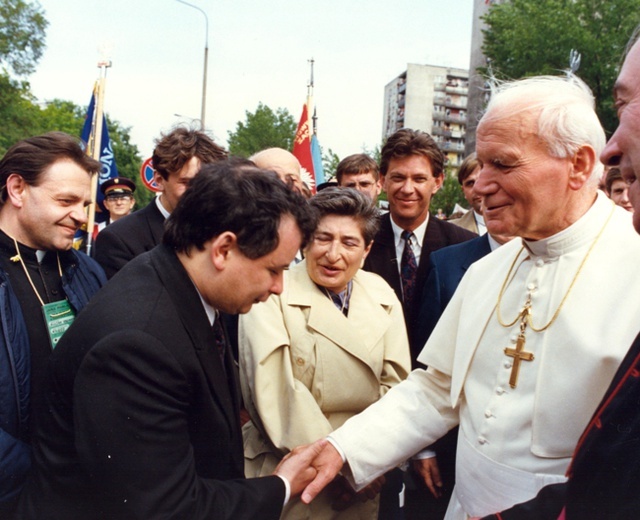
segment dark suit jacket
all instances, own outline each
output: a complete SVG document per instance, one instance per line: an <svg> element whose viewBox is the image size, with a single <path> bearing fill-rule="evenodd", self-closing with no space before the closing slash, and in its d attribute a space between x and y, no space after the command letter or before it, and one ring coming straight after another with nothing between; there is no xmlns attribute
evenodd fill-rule
<svg viewBox="0 0 640 520"><path fill-rule="evenodd" d="M640 517L640 333L628 351L601 402L577 445L568 474L570 480L566 483L547 486L533 500L516 506L498 515L491 515L486 519L523 520L556 520L561 511L566 506L566 520L599 520L603 519L634 520Z"/></svg>
<svg viewBox="0 0 640 520"><path fill-rule="evenodd" d="M470 265L491 252L488 235L486 234L462 243L446 247L432 253L430 257L430 270L422 294L422 300L416 303L419 307L415 336L417 342L424 345L452 297L460 282Z"/></svg>
<svg viewBox="0 0 640 520"><path fill-rule="evenodd" d="M224 368L215 345L214 335L196 289L175 254L163 245L133 261L92 300L63 337L52 356L48 393L49 413L36 416L37 437L34 441L35 470L20 501L19 518L24 519L206 519L278 519L286 489L280 477L244 480L242 438L239 421L239 394L233 360L228 348Z"/></svg>
<svg viewBox="0 0 640 520"><path fill-rule="evenodd" d="M106 227L98 234L95 244L95 252L94 257L103 268L108 278L112 277L128 262L142 253L150 250L161 243L165 218L157 207L155 198L147 206L127 216L122 218Z"/></svg>
<svg viewBox="0 0 640 520"><path fill-rule="evenodd" d="M374 243L364 265L364 269L375 273L383 277L395 291L398 298L402 301L402 288L396 255L393 231L389 212L381 217L381 227L375 238ZM417 274L415 302L420 302L422 298L422 289L426 280L429 269L429 255L440 248L469 240L477 236L469 231L436 218L430 217L422 243L422 250ZM417 308L408 309L403 305L413 362L414 363L424 344L418 344L414 338L416 326Z"/></svg>

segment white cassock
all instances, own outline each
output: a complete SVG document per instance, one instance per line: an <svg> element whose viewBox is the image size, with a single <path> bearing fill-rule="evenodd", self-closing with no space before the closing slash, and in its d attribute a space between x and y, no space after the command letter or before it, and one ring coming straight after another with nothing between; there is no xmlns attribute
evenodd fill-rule
<svg viewBox="0 0 640 520"><path fill-rule="evenodd" d="M490 514L534 497L543 485L562 481L577 441L640 327L640 278L638 272L640 237L632 228L631 215L599 193L596 202L578 222L552 237L535 242L511 241L476 263L468 271L418 359L430 368L416 371L377 402L330 435L346 455L353 481L358 488L430 445L452 427L460 423L455 488L446 519L454 520ZM510 266L514 265L500 305L503 324L514 321L530 293L533 325L536 329L547 325L560 305L579 269L578 277L555 321L542 333L527 327L525 351L535 354L534 360L521 362L516 388L509 385L514 359L505 354L505 347L515 347L520 321L507 328L499 323L494 309ZM580 265L594 243L586 262Z"/></svg>

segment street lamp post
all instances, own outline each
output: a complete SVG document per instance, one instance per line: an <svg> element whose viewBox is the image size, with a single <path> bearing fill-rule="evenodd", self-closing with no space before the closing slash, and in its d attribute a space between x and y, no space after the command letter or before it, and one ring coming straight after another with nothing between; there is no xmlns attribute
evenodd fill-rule
<svg viewBox="0 0 640 520"><path fill-rule="evenodd" d="M206 96L207 79L208 57L208 18L206 12L199 7L183 0L175 0L183 4L191 7L197 10L203 14L205 18L205 39L204 62L202 97L201 108L201 128L204 132L205 126Z"/></svg>

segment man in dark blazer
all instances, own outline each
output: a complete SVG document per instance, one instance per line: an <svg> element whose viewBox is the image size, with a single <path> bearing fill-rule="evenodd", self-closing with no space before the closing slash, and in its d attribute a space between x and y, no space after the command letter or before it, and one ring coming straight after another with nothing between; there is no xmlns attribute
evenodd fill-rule
<svg viewBox="0 0 640 520"><path fill-rule="evenodd" d="M430 256L430 270L423 291L421 300L418 304L418 312L415 333L418 344L425 344L447 305L451 299L461 280L471 264L490 253L492 249L488 233L468 241L443 248L433 252ZM495 247L500 244L494 240Z"/></svg>
<svg viewBox="0 0 640 520"><path fill-rule="evenodd" d="M242 163L225 161L205 167L181 200L167 223L163 244L131 261L105 288L78 317L54 351L48 380L47 395L48 412L37 414L34 444L35 469L20 500L18 517L22 519L235 519L277 519L289 493L296 495L311 476L300 469L311 460L294 456L276 470L276 476L245 480L236 370L217 312L246 313L252 305L282 291L282 273L314 226L304 200L290 190L273 174ZM303 457L315 449L302 449Z"/></svg>
<svg viewBox="0 0 640 520"><path fill-rule="evenodd" d="M128 262L140 254L150 250L162 241L164 221L172 212L191 180L204 165L227 158L227 152L216 144L203 132L183 127L177 127L157 140L152 159L155 172L155 180L160 189L160 195L152 200L147 206L113 223L98 234L95 246L95 258L105 271L109 279Z"/></svg>
<svg viewBox="0 0 640 520"><path fill-rule="evenodd" d="M431 198L443 184L444 156L431 136L424 132L408 129L401 129L388 138L381 152L380 172L384 189L388 195L389 213L382 216L381 226L363 268L376 273L384 278L395 291L403 306L412 355L413 364L425 343L419 344L415 339L417 312L415 303L421 301L421 292L428 274L430 253L443 247L468 240L478 235L436 218L429 218L429 209ZM411 244L417 263L417 271L414 283L416 288L410 303L404 293L400 274L402 251L406 244L401 235L403 230L414 233Z"/></svg>
<svg viewBox="0 0 640 520"><path fill-rule="evenodd" d="M415 338L417 314L416 302L420 302L422 289L428 274L430 253L443 247L471 239L477 235L459 227L435 218L429 218L429 209L431 198L443 184L444 156L431 136L424 132L408 129L401 129L388 138L381 152L380 171L383 188L387 194L390 212L381 217L381 226L363 268L382 276L393 289L402 303L411 351L412 364L416 367L416 359L424 344L419 344ZM396 494L402 487L397 471L388 475L389 483L381 495L380 518L403 518L396 510ZM409 283L414 288L411 295L405 293L400 273L404 248L411 247L416 267ZM406 502L408 508L415 499L411 495L429 493L422 483L409 481ZM413 234L407 239L403 238L403 231Z"/></svg>

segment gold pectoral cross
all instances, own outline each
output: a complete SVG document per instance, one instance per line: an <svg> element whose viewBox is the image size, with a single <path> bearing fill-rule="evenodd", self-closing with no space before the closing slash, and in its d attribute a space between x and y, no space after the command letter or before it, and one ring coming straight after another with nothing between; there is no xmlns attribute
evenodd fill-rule
<svg viewBox="0 0 640 520"><path fill-rule="evenodd" d="M512 369L509 381L511 388L516 388L521 361L534 361L534 353L524 351L524 348L526 341L523 329L518 336L515 349L507 347L504 350L505 355L513 357L513 362Z"/></svg>

